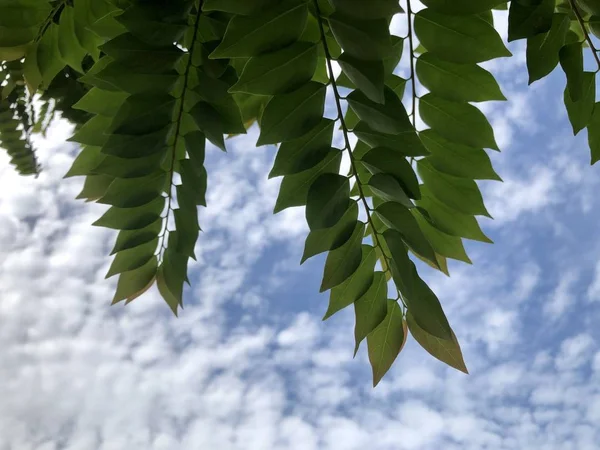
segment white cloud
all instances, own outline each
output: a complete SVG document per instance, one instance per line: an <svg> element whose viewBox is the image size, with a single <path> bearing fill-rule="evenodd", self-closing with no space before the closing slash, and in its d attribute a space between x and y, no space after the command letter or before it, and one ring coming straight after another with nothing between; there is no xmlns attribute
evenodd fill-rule
<svg viewBox="0 0 600 450"><path fill-rule="evenodd" d="M572 271L570 271L563 274L560 278L557 286L546 303L544 305L544 313L551 318L555 320L565 313L568 307L572 305L576 298L576 294L572 291L579 279L578 274Z"/></svg>

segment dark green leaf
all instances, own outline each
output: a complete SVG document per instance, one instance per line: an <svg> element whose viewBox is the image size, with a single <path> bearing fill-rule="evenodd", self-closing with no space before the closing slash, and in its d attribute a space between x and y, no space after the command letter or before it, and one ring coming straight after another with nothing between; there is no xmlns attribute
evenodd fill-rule
<svg viewBox="0 0 600 450"><path fill-rule="evenodd" d="M121 274L118 281L115 295L112 303L114 304L126 299L128 302L133 300L138 297L148 289L154 282L158 265L156 257L153 257L141 267Z"/></svg>
<svg viewBox="0 0 600 450"><path fill-rule="evenodd" d="M131 208L124 208L112 207L99 219L92 225L121 230L135 230L144 228L156 221L160 217L165 204L165 198L159 197L151 202L139 207Z"/></svg>
<svg viewBox="0 0 600 450"><path fill-rule="evenodd" d="M410 311L408 311L406 317L408 328L415 339L426 351L439 360L467 374L469 373L465 364L459 344L453 332L450 340L441 339L428 333L421 328L412 316Z"/></svg>
<svg viewBox="0 0 600 450"><path fill-rule="evenodd" d="M372 284L374 276L374 270L377 260L376 251L372 246L366 245L362 245L362 253L361 262L357 270L345 281L331 290L328 308L323 320L327 319L337 312L350 305L360 298L369 288Z"/></svg>
<svg viewBox="0 0 600 450"><path fill-rule="evenodd" d="M387 300L387 315L377 328L367 336L367 340L369 359L373 373L373 386L376 386L391 367L393 363L405 344L407 335L406 326L401 309L397 302L392 300Z"/></svg>
<svg viewBox="0 0 600 450"><path fill-rule="evenodd" d="M350 106L362 121L369 125L371 129L384 133L397 135L414 132L414 128L411 123L407 113L400 99L392 89L386 86L384 89L384 103L379 103L375 102L367 97L362 91L356 90L350 93L346 98Z"/></svg>
<svg viewBox="0 0 600 450"><path fill-rule="evenodd" d="M296 139L282 143L277 152L273 168L269 174L269 178L285 175L291 175L312 168L330 154L333 135L333 131L335 124L333 120L322 118L320 122L309 132Z"/></svg>
<svg viewBox="0 0 600 450"><path fill-rule="evenodd" d="M502 3L506 3L506 0L479 0L475 1L471 0L422 0L422 2L425 6L443 14L454 15L468 15L486 12Z"/></svg>
<svg viewBox="0 0 600 450"><path fill-rule="evenodd" d="M308 14L308 9L306 3L293 0L284 0L278 5L250 17L236 16L230 21L222 41L211 54L210 58L228 58L251 57L270 51L285 47L298 39L304 29Z"/></svg>
<svg viewBox="0 0 600 450"><path fill-rule="evenodd" d="M413 215L424 235L436 254L471 264L472 263L465 251L462 241L459 237L449 235L439 230L429 223L419 210L415 209Z"/></svg>
<svg viewBox="0 0 600 450"><path fill-rule="evenodd" d="M117 274L137 269L141 267L151 260L157 250L158 242L158 235L152 240L134 247L119 252L115 257L105 277L108 278Z"/></svg>
<svg viewBox="0 0 600 450"><path fill-rule="evenodd" d="M490 216L485 206L479 189L476 183L472 180L456 177L442 173L433 168L426 160L420 160L417 165L418 172L425 185L428 187L434 197L451 208L465 214Z"/></svg>
<svg viewBox="0 0 600 450"><path fill-rule="evenodd" d="M290 207L305 205L307 198L308 190L316 178L323 173L339 173L339 170L341 162L342 152L336 149L331 149L328 154L320 163L313 167L304 171L292 175L288 175L283 178L274 211L276 213Z"/></svg>
<svg viewBox="0 0 600 450"><path fill-rule="evenodd" d="M326 89L325 85L315 82L309 82L291 93L274 96L266 106L261 119L261 131L257 145L275 144L297 138L307 133L319 123L323 115Z"/></svg>
<svg viewBox="0 0 600 450"><path fill-rule="evenodd" d="M395 202L399 203L405 207L410 208L414 207L414 206L398 181L391 175L384 173L376 173L369 179L368 184L373 194L380 198L381 200Z"/></svg>
<svg viewBox="0 0 600 450"><path fill-rule="evenodd" d="M331 0L335 10L345 14L350 15L362 20L372 19L389 18L393 15L403 11L396 0L369 0L368 3L363 0Z"/></svg>
<svg viewBox="0 0 600 450"><path fill-rule="evenodd" d="M400 232L404 241L409 247L413 251L437 266L436 259L434 250L414 217L407 207L395 202L386 202L376 207L375 212L385 225Z"/></svg>
<svg viewBox="0 0 600 450"><path fill-rule="evenodd" d="M345 53L358 59L369 61L380 61L389 56L392 52L392 44L389 32L388 21L385 19L372 19L368 20L355 18L337 11L328 18L330 27L333 34Z"/></svg>
<svg viewBox="0 0 600 450"><path fill-rule="evenodd" d="M594 107L593 113L588 125L588 139L589 145L591 152L591 165L595 164L600 158L600 103L596 103Z"/></svg>
<svg viewBox="0 0 600 450"><path fill-rule="evenodd" d="M120 252L140 246L156 239L156 237L160 234L163 227L163 222L160 218L144 228L135 230L124 230L120 231L117 237L116 242L110 254L112 255L118 252Z"/></svg>
<svg viewBox="0 0 600 450"><path fill-rule="evenodd" d="M367 61L356 58L348 54L344 53L337 60L343 71L357 88L369 99L374 102L380 103L384 103L384 66L382 61Z"/></svg>
<svg viewBox="0 0 600 450"><path fill-rule="evenodd" d="M310 229L315 230L329 228L337 224L348 208L349 204L350 190L350 186L348 178L344 176L332 173L326 173L321 175L314 181L310 187L307 195L306 212L306 219Z"/></svg>
<svg viewBox="0 0 600 450"><path fill-rule="evenodd" d="M492 74L475 64L458 64L446 61L431 53L426 53L418 58L416 65L416 71L420 81L430 92L448 100L470 102L480 102L494 100L506 100Z"/></svg>
<svg viewBox="0 0 600 450"><path fill-rule="evenodd" d="M429 9L424 9L415 15L414 24L416 34L420 41L430 52L434 52L438 57L456 63L477 63L501 57L512 56L504 45L501 38L495 29L484 19L476 15L466 16L448 16Z"/></svg>
<svg viewBox="0 0 600 450"><path fill-rule="evenodd" d="M526 56L529 75L529 84L530 84L544 77L552 72L559 62L559 52L565 41L566 36L570 23L569 17L564 14L554 14L551 29L546 33L538 34L528 39Z"/></svg>
<svg viewBox="0 0 600 450"><path fill-rule="evenodd" d="M361 121L354 127L353 131L359 139L367 144L371 147L385 147L398 153L403 156L425 156L429 154L423 145L413 127L402 134L391 135L379 132L370 128L368 124Z"/></svg>
<svg viewBox="0 0 600 450"><path fill-rule="evenodd" d="M508 37L509 42L517 39L530 38L542 33L545 33L551 29L555 5L555 0L515 0L510 2Z"/></svg>
<svg viewBox="0 0 600 450"><path fill-rule="evenodd" d="M577 41L564 45L559 52L559 60L562 68L566 75L567 81L567 86L571 100L576 101L580 100L583 94L584 63L583 62L583 46L581 42Z"/></svg>
<svg viewBox="0 0 600 450"><path fill-rule="evenodd" d="M472 215L461 213L443 203L435 198L429 191L426 186L421 186L422 197L416 204L427 211L434 224L439 230L451 235L488 243L493 243L482 231L476 219Z"/></svg>
<svg viewBox="0 0 600 450"><path fill-rule="evenodd" d="M237 83L230 88L230 92L243 92L258 95L272 95L286 93L294 90L310 80L315 72L317 61L317 47L313 44L302 42L297 42L280 50L250 58L243 71Z"/></svg>
<svg viewBox="0 0 600 450"><path fill-rule="evenodd" d="M166 172L160 171L144 177L136 178L118 178L113 181L104 195L96 202L102 204L106 204L122 208L135 208L146 204L156 199L162 193L166 180L167 176Z"/></svg>
<svg viewBox="0 0 600 450"><path fill-rule="evenodd" d="M484 149L470 147L448 141L432 130L428 129L421 132L420 137L424 145L432 153L426 159L434 168L441 172L454 176L475 179L502 180L494 170L489 157Z"/></svg>
<svg viewBox="0 0 600 450"><path fill-rule="evenodd" d="M329 228L321 229L310 231L305 243L304 251L301 262L302 264L309 258L323 252L336 249L348 241L354 230L358 216L358 205L355 201L351 201L349 206L340 220L333 226Z"/></svg>
<svg viewBox="0 0 600 450"><path fill-rule="evenodd" d="M375 272L372 284L368 290L359 299L354 302L355 315L356 321L354 335L355 333L355 343L354 356L357 353L361 342L370 333L386 318L387 310L387 281L384 272Z"/></svg>
<svg viewBox="0 0 600 450"><path fill-rule="evenodd" d="M400 233L390 229L382 233L392 256L392 273L394 281L401 293L408 307L419 326L434 336L444 339L451 339L452 332L438 299L424 281L419 277L414 264L408 257L407 250L404 244Z"/></svg>
<svg viewBox="0 0 600 450"><path fill-rule="evenodd" d="M594 109L596 92L596 74L593 72L583 72L582 91L582 97L577 101L572 101L568 88L564 91L564 102L567 110L568 116L573 128L573 133L576 135L590 123Z"/></svg>
<svg viewBox="0 0 600 450"><path fill-rule="evenodd" d="M443 137L451 141L473 147L481 147L495 149L499 149L494 137L494 132L485 115L478 109L470 104L446 100L431 94L427 94L419 100L419 110L423 121Z"/></svg>
<svg viewBox="0 0 600 450"><path fill-rule="evenodd" d="M415 199L420 198L419 189L419 184L416 176L411 166L405 158L396 151L381 147L377 147L369 150L367 154L362 157L361 162L368 168L371 173L383 172L392 176L399 182L406 194Z"/></svg>
<svg viewBox="0 0 600 450"><path fill-rule="evenodd" d="M364 235L365 223L358 222L351 237L345 244L329 253L326 260L323 278L321 284L320 293L339 285L348 279L359 268L362 258L362 247L361 243Z"/></svg>

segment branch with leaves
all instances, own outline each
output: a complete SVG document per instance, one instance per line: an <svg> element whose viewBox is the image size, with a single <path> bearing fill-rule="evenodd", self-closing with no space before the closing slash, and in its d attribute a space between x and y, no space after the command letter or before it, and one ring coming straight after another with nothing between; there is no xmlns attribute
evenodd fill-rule
<svg viewBox="0 0 600 450"><path fill-rule="evenodd" d="M37 173L38 165L29 140L32 133L45 131L57 113L76 126L71 138L81 149L67 176L85 176L80 198L110 207L94 224L118 230L108 277L119 276L113 302L131 302L155 285L175 315L183 305L189 258L194 258L200 234L198 206L206 206L207 173L204 164L206 141L225 151L225 136L241 134L256 123L261 131L256 145L278 145L270 177L282 177L274 212L303 205L309 230L301 262L319 254L327 254L320 292L330 291L325 319L352 305L356 316L354 354L365 340L375 386L390 368L410 335L433 356L462 372L468 372L458 342L437 297L418 273L433 268L449 276L448 258L469 263L463 239L491 243L478 224L477 216L488 216L477 181L499 180L486 151L499 150L492 127L477 103L506 100L494 76L479 64L511 56L494 24L493 10L508 10L510 41L525 39L530 83L545 77L560 65L566 75L565 104L575 134L587 127L593 163L600 158L600 108L596 106L595 72L584 71L585 55L600 64L595 38L600 32L600 12L594 0L422 0L425 8L417 12L410 1L380 0L184 0L149 2L135 0L13 0L0 6L0 87L0 140L21 173ZM389 29L395 15L404 15L409 34L395 37ZM337 112L335 120L325 116L326 91L331 91ZM350 174L341 174L343 154L350 160ZM333 147L335 133L341 134L343 149ZM418 128L417 114L426 128Z"/></svg>

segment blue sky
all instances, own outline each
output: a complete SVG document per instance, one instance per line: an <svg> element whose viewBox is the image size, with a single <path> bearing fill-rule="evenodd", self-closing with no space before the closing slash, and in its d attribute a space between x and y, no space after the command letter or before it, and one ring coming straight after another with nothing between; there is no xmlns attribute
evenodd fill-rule
<svg viewBox="0 0 600 450"><path fill-rule="evenodd" d="M75 201L82 179L61 180L77 150L63 142L70 132L67 124L56 122L47 138L37 140L44 171L38 179L17 177L1 155L0 170L0 450L173 449L267 450L442 449L596 449L600 440L600 302L599 167L590 167L585 132L573 139L561 101L564 79L558 68L551 77L528 88L524 66L524 48L519 44L510 47L516 57L490 64L510 102L484 105L503 151L491 156L503 182L480 183L494 221L483 219L482 225L495 244L468 243L474 265L452 264L450 278L430 272L424 274L438 294L460 341L471 373L468 377L435 361L411 340L386 378L373 390L364 348L353 361L353 316L351 308L322 323L328 297L317 294L323 263L321 256L299 266L306 229L301 208L271 215L279 180L266 180L275 149L254 147L257 131L229 141L229 154L210 149L208 208L199 211L203 232L198 245L198 262L190 266L193 288L186 293L186 308L176 320L154 290L126 307L109 305L115 280L104 280L114 233L90 226L104 207Z"/></svg>

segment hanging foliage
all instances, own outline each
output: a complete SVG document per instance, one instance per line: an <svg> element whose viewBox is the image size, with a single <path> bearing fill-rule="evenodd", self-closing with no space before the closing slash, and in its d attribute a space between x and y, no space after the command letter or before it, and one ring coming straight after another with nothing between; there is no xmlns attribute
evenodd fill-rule
<svg viewBox="0 0 600 450"><path fill-rule="evenodd" d="M596 102L596 71L584 71L584 58L600 64L594 36L599 34L600 10L596 0L421 0L426 7L416 12L410 0L53 0L5 0L0 3L0 143L22 174L37 174L39 167L29 139L32 133L44 133L56 113L76 125L71 140L81 148L67 176L86 177L79 198L110 206L94 224L118 230L108 277L119 277L113 303L133 301L155 284L171 310L177 315L183 302L189 258L194 258L200 227L197 207L206 205L207 172L204 166L206 142L226 151L225 136L243 133L257 122L260 129L257 145L279 146L270 177L282 177L274 212L304 205L309 229L302 260L326 253L321 292L330 292L326 318L351 305L356 313L355 353L365 341L376 385L388 371L410 335L431 355L460 371L468 372L456 337L438 299L418 273L416 260L448 275L448 258L470 263L462 240L490 241L478 225L477 216L489 216L476 180L501 180L492 167L487 151L499 151L492 126L477 104L506 99L493 75L481 66L483 62L511 56L494 23L493 9L508 10L508 40L526 40L529 83L542 79L560 65L566 76L564 103L575 134L587 128L593 163L600 159L600 108ZM391 35L390 26L393 17L407 22L407 36ZM334 119L324 116L326 92L330 92L337 113ZM340 173L343 156L350 161L350 173ZM399 63L409 68L409 78L399 77ZM333 146L335 132L341 135L342 149ZM418 115L427 127L416 127Z"/></svg>

